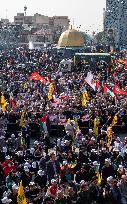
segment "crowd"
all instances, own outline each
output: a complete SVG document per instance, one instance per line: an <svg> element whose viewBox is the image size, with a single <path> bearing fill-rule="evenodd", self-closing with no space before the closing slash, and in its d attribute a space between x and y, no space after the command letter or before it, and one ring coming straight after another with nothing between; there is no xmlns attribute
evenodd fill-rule
<svg viewBox="0 0 127 204"><path fill-rule="evenodd" d="M19 204L17 199L20 181L24 189L26 199L28 204L113 204L127 204L127 137L123 136L127 134L127 73L125 57L121 53L115 54L111 65L105 62L98 63L88 69L84 61L80 65L81 71L68 73L63 73L59 71L60 56L51 55L50 50L46 51L29 50L21 48L11 50L1 51L0 56L0 92L1 100L0 104L1 108L0 113L0 203L11 204ZM91 77L91 81L85 80ZM54 133L52 127L56 127Z"/></svg>

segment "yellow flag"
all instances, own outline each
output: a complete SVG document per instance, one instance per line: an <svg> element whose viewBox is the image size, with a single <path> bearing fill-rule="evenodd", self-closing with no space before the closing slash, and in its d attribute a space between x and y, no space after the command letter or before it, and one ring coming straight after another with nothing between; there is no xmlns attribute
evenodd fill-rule
<svg viewBox="0 0 127 204"><path fill-rule="evenodd" d="M82 94L82 107L85 107L87 102L86 95L86 93L84 91Z"/></svg>
<svg viewBox="0 0 127 204"><path fill-rule="evenodd" d="M84 92L87 102L88 100L89 102L89 97L87 91Z"/></svg>
<svg viewBox="0 0 127 204"><path fill-rule="evenodd" d="M94 121L94 126L93 131L98 137L98 131L97 118L95 118Z"/></svg>
<svg viewBox="0 0 127 204"><path fill-rule="evenodd" d="M51 100L53 96L52 93L49 92L48 95L48 99Z"/></svg>
<svg viewBox="0 0 127 204"><path fill-rule="evenodd" d="M97 172L97 175L96 175L98 179L98 185L101 185L101 176L99 172Z"/></svg>
<svg viewBox="0 0 127 204"><path fill-rule="evenodd" d="M22 184L22 180L20 183L20 186L18 192L17 200L18 204L27 204L27 203L24 191Z"/></svg>
<svg viewBox="0 0 127 204"><path fill-rule="evenodd" d="M117 114L116 114L113 119L112 123L110 124L113 126L115 126L117 123L118 117L117 119Z"/></svg>
<svg viewBox="0 0 127 204"><path fill-rule="evenodd" d="M112 140L112 133L113 135L112 130L112 125L110 125L107 129L107 147L110 148Z"/></svg>
<svg viewBox="0 0 127 204"><path fill-rule="evenodd" d="M2 95L1 98L1 106L2 112L5 112L6 105L6 101L4 95Z"/></svg>
<svg viewBox="0 0 127 204"><path fill-rule="evenodd" d="M53 96L54 90L55 90L54 87L53 83L50 83L49 88L48 95L48 99L51 100Z"/></svg>
<svg viewBox="0 0 127 204"><path fill-rule="evenodd" d="M118 117L117 119L117 114L116 114L113 119L112 123L110 125L107 129L107 137L108 139L107 146L109 149L111 145L113 132L112 131L112 127L116 125L117 123Z"/></svg>
<svg viewBox="0 0 127 204"><path fill-rule="evenodd" d="M23 127L24 125L25 119L24 115L24 111L22 111L21 114L20 122L19 126Z"/></svg>
<svg viewBox="0 0 127 204"><path fill-rule="evenodd" d="M68 124L72 123L71 122L70 117L67 121Z"/></svg>
<svg viewBox="0 0 127 204"><path fill-rule="evenodd" d="M76 130L79 130L79 127L77 118L74 119L75 122Z"/></svg>

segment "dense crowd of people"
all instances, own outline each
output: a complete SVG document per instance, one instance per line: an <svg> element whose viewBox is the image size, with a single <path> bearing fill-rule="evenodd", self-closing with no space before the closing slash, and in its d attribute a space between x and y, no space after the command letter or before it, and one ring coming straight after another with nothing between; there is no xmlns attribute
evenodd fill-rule
<svg viewBox="0 0 127 204"><path fill-rule="evenodd" d="M26 199L28 204L103 204L127 204L127 139L126 135L127 131L127 66L124 52L115 54L111 64L104 62L99 62L93 66L89 66L84 60L80 64L80 69L70 72L62 73L59 69L59 65L62 59L62 56L51 55L50 50L40 51L20 48L11 50L1 51L0 56L0 93L1 99L0 106L1 106L0 115L0 203L10 204L18 204L17 200L19 185L21 181L24 189ZM110 144L108 141L108 128L117 114L117 120L112 127ZM92 82L88 83L85 79L92 75ZM118 95L114 90L115 86L121 90ZM85 100L83 97L85 92Z"/></svg>

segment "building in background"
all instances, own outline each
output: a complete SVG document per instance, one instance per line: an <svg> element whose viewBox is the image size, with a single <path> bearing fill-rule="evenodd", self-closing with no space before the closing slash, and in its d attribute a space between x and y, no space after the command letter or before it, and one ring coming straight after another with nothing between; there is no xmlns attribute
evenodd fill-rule
<svg viewBox="0 0 127 204"><path fill-rule="evenodd" d="M36 24L36 26L41 25L41 26L46 25L47 25L52 29L56 29L61 28L63 32L64 31L69 28L69 21L70 23L68 16L56 16L50 17L36 13L36 14L33 15L35 16L28 16L23 13L17 13L16 17L15 15L14 18L14 23L17 24L26 24L35 26Z"/></svg>
<svg viewBox="0 0 127 204"><path fill-rule="evenodd" d="M50 35L48 35L48 41L53 42L56 44L57 43L60 36L62 32L68 29L69 27L70 20L69 20L68 16L56 16L50 17L36 13L34 16L27 16L26 13L17 13L16 17L15 15L14 18L14 24L17 25L21 25L23 26L25 30L29 30L29 36L33 35L36 32L40 32L40 30L50 30ZM39 34L39 38L42 38L43 40L43 36L41 32L41 37ZM44 36L46 35L43 32ZM24 38L24 37L22 38L23 40ZM35 34L34 37L35 39ZM26 40L25 41L26 44ZM25 38L26 39L26 36Z"/></svg>
<svg viewBox="0 0 127 204"><path fill-rule="evenodd" d="M52 44L53 42L53 37L52 33L50 29L42 29L40 30L39 30L35 32L32 32L34 33L28 35L28 40L30 44L30 41L33 45L33 48L41 48Z"/></svg>
<svg viewBox="0 0 127 204"><path fill-rule="evenodd" d="M123 48L127 47L127 11L127 0L106 0L106 9L104 12L104 34L105 42L106 44L116 48Z"/></svg>
<svg viewBox="0 0 127 204"><path fill-rule="evenodd" d="M37 25L49 25L49 18L50 17L46 16L36 13L36 15L35 13L33 17L34 21L34 24Z"/></svg>

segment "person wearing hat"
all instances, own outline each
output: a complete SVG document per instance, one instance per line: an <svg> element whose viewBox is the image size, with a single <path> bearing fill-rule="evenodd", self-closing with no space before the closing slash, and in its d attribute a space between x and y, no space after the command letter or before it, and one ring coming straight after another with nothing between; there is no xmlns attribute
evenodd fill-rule
<svg viewBox="0 0 127 204"><path fill-rule="evenodd" d="M96 176L92 177L90 187L89 185L90 196L91 204L93 202L94 204L94 202L98 203L102 203L101 190L97 183L98 183L98 178L99 177Z"/></svg>
<svg viewBox="0 0 127 204"><path fill-rule="evenodd" d="M115 172L114 167L110 164L110 160L109 159L105 159L105 164L102 169L102 177L106 183L107 178L111 176L114 177L115 177Z"/></svg>
<svg viewBox="0 0 127 204"><path fill-rule="evenodd" d="M100 169L102 169L102 167L103 167L105 163L105 159L108 158L109 154L107 150L106 151L106 147L103 147L99 155Z"/></svg>
<svg viewBox="0 0 127 204"><path fill-rule="evenodd" d="M67 197L65 197L64 192L62 190L58 190L57 193L57 197L55 199L54 204L56 204L63 203L63 204L67 203Z"/></svg>
<svg viewBox="0 0 127 204"><path fill-rule="evenodd" d="M90 157L89 157L92 162L93 162L98 160L98 156L97 152L98 154L97 150L93 149L91 151Z"/></svg>
<svg viewBox="0 0 127 204"><path fill-rule="evenodd" d="M125 169L123 165L119 165L119 168L117 170L117 176L120 180L123 174L124 176L125 174Z"/></svg>
<svg viewBox="0 0 127 204"><path fill-rule="evenodd" d="M51 153L50 155L50 159L47 163L46 166L48 178L49 183L54 177L55 179L56 175L59 175L60 171L60 165L58 161L57 162L56 157L54 153Z"/></svg>
<svg viewBox="0 0 127 204"><path fill-rule="evenodd" d="M84 204L85 201L85 204L90 204L91 199L90 196L89 186L88 183L83 180L80 182L80 189L77 194L77 203Z"/></svg>
<svg viewBox="0 0 127 204"><path fill-rule="evenodd" d="M2 166L4 173L5 176L9 176L7 175L13 170L14 173L16 173L16 168L14 164L9 155L8 154L5 158L5 160L2 164Z"/></svg>
<svg viewBox="0 0 127 204"><path fill-rule="evenodd" d="M30 186L29 185L29 184L32 179L32 177L29 170L28 166L24 166L24 168L21 175L21 179L24 187Z"/></svg>
<svg viewBox="0 0 127 204"><path fill-rule="evenodd" d="M12 189L12 191L10 195L9 194L9 198L13 201L11 201L11 204L18 204L17 200L18 192L19 187L15 184L13 184Z"/></svg>
<svg viewBox="0 0 127 204"><path fill-rule="evenodd" d="M83 180L86 182L89 181L90 177L88 165L84 164L80 167L82 168L78 171L76 173L75 179L76 183L80 183L82 179Z"/></svg>
<svg viewBox="0 0 127 204"><path fill-rule="evenodd" d="M54 200L50 197L46 196L44 199L43 204L54 204Z"/></svg>
<svg viewBox="0 0 127 204"><path fill-rule="evenodd" d="M120 185L119 183L119 187L121 195L121 203L123 204L127 203L127 175L122 175Z"/></svg>
<svg viewBox="0 0 127 204"><path fill-rule="evenodd" d="M29 188L26 192L25 194L26 196L27 202L35 204L39 204L37 203L41 204L41 199L39 203L40 196L39 198L39 189L37 188L35 183L31 181L29 184Z"/></svg>
<svg viewBox="0 0 127 204"><path fill-rule="evenodd" d="M54 199L56 198L58 189L57 181L54 179L52 179L51 182L51 184L48 188L46 194L46 196L49 196Z"/></svg>
<svg viewBox="0 0 127 204"><path fill-rule="evenodd" d="M39 170L37 174L37 175L34 180L35 184L39 185L42 189L45 187L46 187L47 181L47 175L46 174L43 170Z"/></svg>

